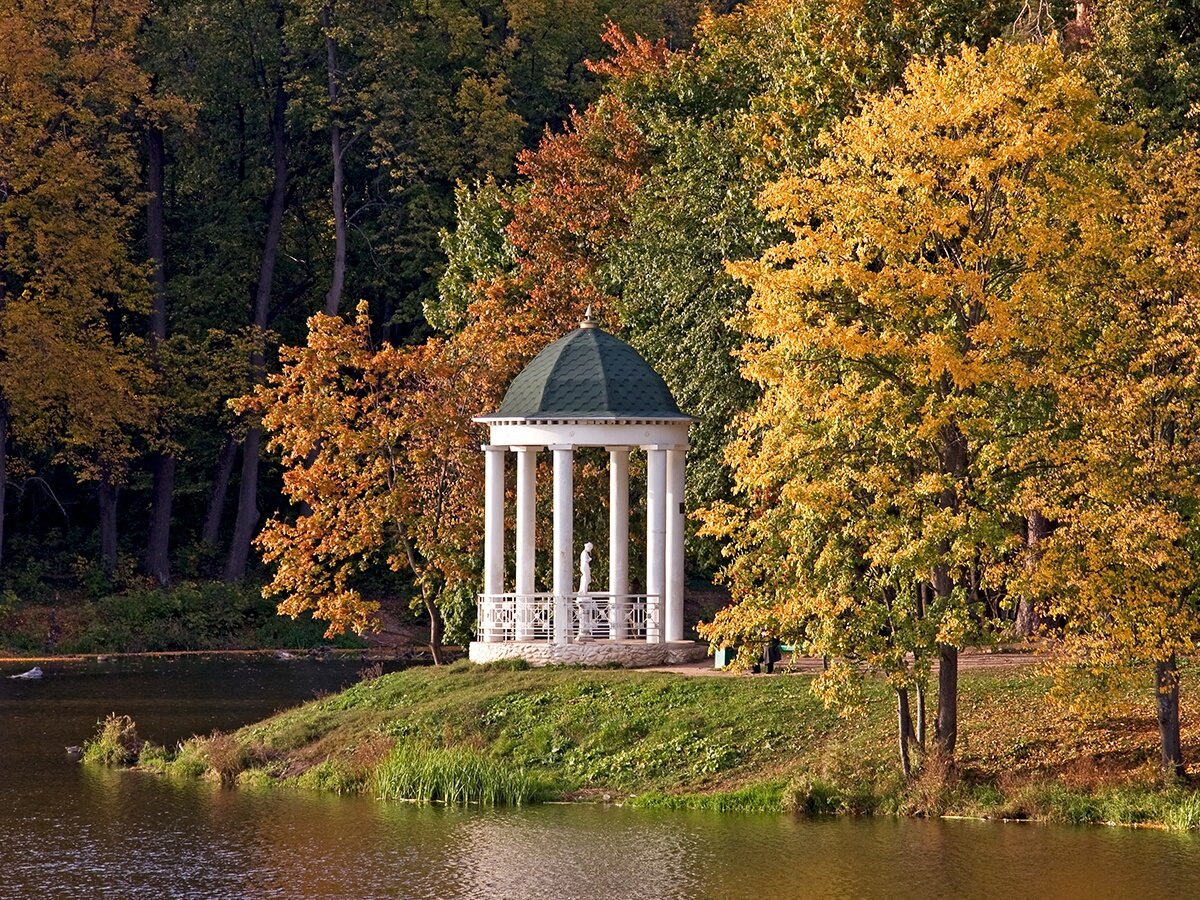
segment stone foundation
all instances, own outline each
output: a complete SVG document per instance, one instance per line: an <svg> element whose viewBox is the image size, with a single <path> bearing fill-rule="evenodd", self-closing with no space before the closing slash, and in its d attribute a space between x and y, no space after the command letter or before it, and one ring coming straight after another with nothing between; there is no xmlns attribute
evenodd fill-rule
<svg viewBox="0 0 1200 900"><path fill-rule="evenodd" d="M469 647L469 657L472 662L484 663L505 659L523 659L533 666L557 665L618 666L629 668L670 665L701 661L708 657L707 645L691 641L685 641L650 644L643 641L619 641L603 640L561 644L543 641L535 642L472 642Z"/></svg>

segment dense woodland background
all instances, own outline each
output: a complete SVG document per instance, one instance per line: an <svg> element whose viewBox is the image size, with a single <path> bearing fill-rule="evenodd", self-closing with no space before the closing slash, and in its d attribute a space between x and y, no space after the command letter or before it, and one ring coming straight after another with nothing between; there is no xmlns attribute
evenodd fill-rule
<svg viewBox="0 0 1200 900"><path fill-rule="evenodd" d="M947 672L954 647L1044 625L1159 666L1160 690L1175 685L1174 656L1191 646L1194 575L1171 554L1195 558L1192 426L1191 284L1166 273L1190 270L1195 103L1200 99L1200 23L1192 3L843 0L464 2L449 0L97 0L0 0L0 571L6 613L107 602L179 610L172 587L217 617L263 587L291 613L313 612L336 629L368 627L380 601L410 605L460 638L469 633L479 561L480 435L468 419L493 407L511 377L541 347L573 326L588 303L664 375L683 408L700 416L690 462L689 505L705 512L689 542L689 565L699 581L723 571L740 603L706 632L713 640L752 641L768 628L816 651L868 661L891 677L907 710L907 689L922 690L936 658ZM1130 559L1073 566L1054 547L1111 547L1120 534L1098 522L1135 521L1170 546L1132 548L1172 611L1149 604L1139 620L1112 628L1112 608L1034 605L1046 595L1095 598L1097 578L1138 579ZM1117 434L1119 415L1093 427L1088 409L1163 411L1149 427L1158 455L1100 456L1089 434ZM1086 324L1088 309L1156 324L1154 333L1052 333L1048 307ZM1112 484L1144 463L1155 486L1141 499L1094 497L1079 485L1101 469ZM577 514L603 561L604 506L584 501ZM1152 399L1112 380L1143 365L1158 380ZM603 461L583 459L583 497L602 498ZM1147 302L1133 311L1094 299L1110 283ZM871 280L897 273L912 311ZM943 231L905 244L916 212ZM939 739L952 752L955 725L939 713ZM1123 247L1142 267L1109 267ZM876 388L899 383L903 403ZM821 411L837 410L853 439ZM822 605L788 607L798 593Z"/></svg>

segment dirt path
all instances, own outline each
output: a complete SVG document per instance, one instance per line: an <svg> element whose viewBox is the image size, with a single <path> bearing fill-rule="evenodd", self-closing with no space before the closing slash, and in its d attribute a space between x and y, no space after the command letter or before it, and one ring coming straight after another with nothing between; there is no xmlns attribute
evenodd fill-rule
<svg viewBox="0 0 1200 900"><path fill-rule="evenodd" d="M1027 667L1044 661L1044 657L1030 652L1015 652L993 653L978 651L962 651L959 656L959 671L982 670L1002 671ZM650 667L644 670L666 672L694 677L744 677L747 673L715 669L711 658L701 662L659 667ZM822 659L810 657L792 657L785 655L783 662L776 664L776 673L816 673L822 670Z"/></svg>

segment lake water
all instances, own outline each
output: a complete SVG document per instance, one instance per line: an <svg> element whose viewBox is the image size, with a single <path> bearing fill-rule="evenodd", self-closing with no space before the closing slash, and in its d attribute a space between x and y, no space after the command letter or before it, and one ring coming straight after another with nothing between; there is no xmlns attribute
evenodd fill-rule
<svg viewBox="0 0 1200 900"><path fill-rule="evenodd" d="M37 683L0 680L0 897L170 897L175 898L340 897L689 898L693 897L950 898L1184 898L1200 896L1200 836L1102 827L1078 828L952 821L864 820L644 812L611 807L550 805L517 810L451 810L277 791L253 792L81 766L68 760L63 747L81 742L111 710L134 716L142 736L164 744L217 728L227 730L356 679L361 662L183 660L44 665L46 677Z"/></svg>

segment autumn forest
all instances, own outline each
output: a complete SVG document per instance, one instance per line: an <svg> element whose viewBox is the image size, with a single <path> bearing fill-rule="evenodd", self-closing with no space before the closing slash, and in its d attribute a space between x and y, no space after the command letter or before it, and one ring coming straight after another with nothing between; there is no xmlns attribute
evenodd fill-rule
<svg viewBox="0 0 1200 900"><path fill-rule="evenodd" d="M0 576L3 613L204 584L236 585L337 632L369 630L382 604L397 604L431 633L432 648L470 635L481 566L482 431L470 418L495 408L515 372L592 307L604 327L637 347L697 422L689 462L688 577L728 587L732 603L698 626L703 640L752 647L768 634L832 662L815 683L829 704L853 706L865 670L883 676L896 696L901 764L932 746L953 756L958 735L957 654L962 648L1033 639L1056 663L1054 691L1079 708L1098 708L1115 682L1152 678L1165 769L1182 773L1180 663L1200 637L1200 20L1191 2L1138 0L750 0L718 4L685 0L0 0ZM581 458L579 522L606 522L603 460Z"/></svg>

